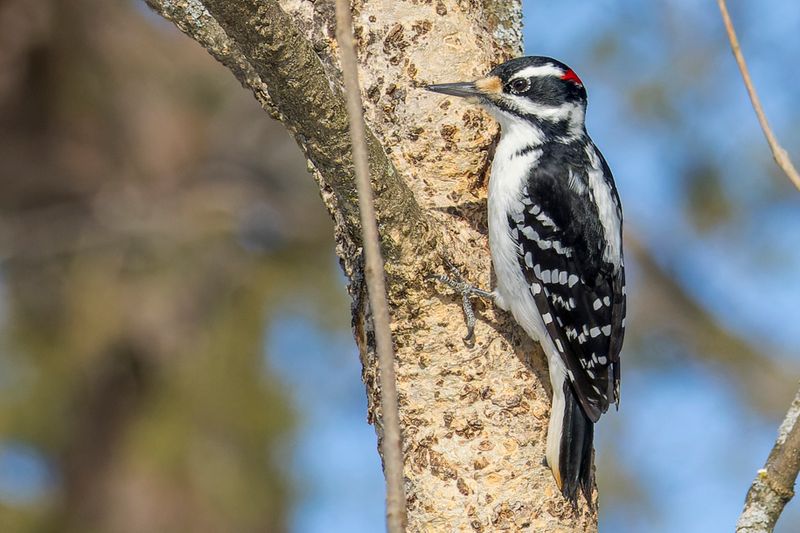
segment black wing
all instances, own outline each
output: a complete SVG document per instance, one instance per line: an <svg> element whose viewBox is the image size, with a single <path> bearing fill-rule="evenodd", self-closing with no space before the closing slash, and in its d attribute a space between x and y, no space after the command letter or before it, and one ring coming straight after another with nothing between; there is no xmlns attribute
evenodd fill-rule
<svg viewBox="0 0 800 533"><path fill-rule="evenodd" d="M522 211L509 216L511 234L518 244L519 260L534 299L548 331L563 359L582 406L590 419L595 422L619 396L619 354L624 333L625 299L623 265L615 266L603 258L604 238L596 207L590 196L584 162L562 157L548 157L545 153L530 176L522 197Z"/></svg>

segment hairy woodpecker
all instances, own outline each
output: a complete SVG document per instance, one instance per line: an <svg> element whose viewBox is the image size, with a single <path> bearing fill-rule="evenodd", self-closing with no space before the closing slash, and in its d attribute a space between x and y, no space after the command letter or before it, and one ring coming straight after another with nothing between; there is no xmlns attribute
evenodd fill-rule
<svg viewBox="0 0 800 533"><path fill-rule="evenodd" d="M488 110L500 124L501 134L492 163L488 195L489 241L497 287L490 293L496 305L511 313L527 334L540 343L548 360L553 396L546 448L546 460L563 495L575 502L579 486L590 502L593 479L593 426L612 403L619 403L620 356L626 313L621 206L609 166L589 137L584 124L587 96L583 83L571 68L552 58L535 56L514 59L495 68L485 78L472 82L429 85L427 89L442 94L467 98ZM465 291L485 296L485 290Z"/></svg>

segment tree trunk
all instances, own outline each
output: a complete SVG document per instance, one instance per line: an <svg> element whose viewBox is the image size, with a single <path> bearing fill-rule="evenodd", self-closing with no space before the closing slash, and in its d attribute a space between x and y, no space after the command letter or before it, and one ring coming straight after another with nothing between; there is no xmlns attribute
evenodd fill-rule
<svg viewBox="0 0 800 533"><path fill-rule="evenodd" d="M459 297L429 280L429 274L444 272L443 256L452 260L470 281L488 288L491 278L486 231L485 187L490 153L498 128L479 108L420 90L427 83L470 80L485 74L491 66L521 53L521 4L516 0L486 1L426 0L355 1L354 18L373 184L385 259L395 347L410 531L596 531L596 514L583 501L576 510L563 499L543 461L550 394L546 363L540 349L503 313L486 304L480 307L475 346L467 347L461 339L465 332ZM274 117L282 121L298 140L335 223L337 251L350 282L355 337L360 350L369 401L369 418L381 436L377 368L364 283L357 206L345 110L337 61L333 2L298 0L146 0L150 6L208 49L210 53L228 67Z"/></svg>

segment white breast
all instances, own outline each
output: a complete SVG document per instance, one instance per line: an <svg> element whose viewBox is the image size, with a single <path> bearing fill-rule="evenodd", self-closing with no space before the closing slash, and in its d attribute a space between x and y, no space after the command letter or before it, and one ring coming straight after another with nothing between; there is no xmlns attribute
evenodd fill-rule
<svg viewBox="0 0 800 533"><path fill-rule="evenodd" d="M516 155L522 149L540 144L541 132L529 123L512 120L501 115L497 117L501 124L503 133L497 147L492 165L489 185L488 206L489 242L496 279L496 305L511 312L515 319L529 336L540 343L551 362L551 371L564 372L563 364L549 336L519 264L517 243L512 239L508 218L508 213L518 213L522 211L522 191L526 184L529 169L541 155L541 151L535 148L522 155Z"/></svg>
<svg viewBox="0 0 800 533"><path fill-rule="evenodd" d="M515 155L521 150L536 142L535 130L527 133L525 126L511 122L503 125L503 133L496 149L491 170L488 198L488 218L490 246L497 283L498 306L513 312L519 323L514 303L525 296L532 301L532 297L527 297L527 287L518 262L518 248L511 236L507 214L521 212L523 206L521 202L522 190L525 185L529 168L541 154L540 150L534 149L523 155Z"/></svg>

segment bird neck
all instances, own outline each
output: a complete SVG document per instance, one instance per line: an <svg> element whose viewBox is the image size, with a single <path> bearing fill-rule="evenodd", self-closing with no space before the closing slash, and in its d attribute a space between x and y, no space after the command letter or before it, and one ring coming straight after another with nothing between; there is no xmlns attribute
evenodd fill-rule
<svg viewBox="0 0 800 533"><path fill-rule="evenodd" d="M515 158L543 147L548 144L569 144L586 142L588 137L582 122L577 126L562 125L554 125L548 122L538 122L512 116L502 115L497 117L501 128L500 139L496 148L495 157Z"/></svg>

